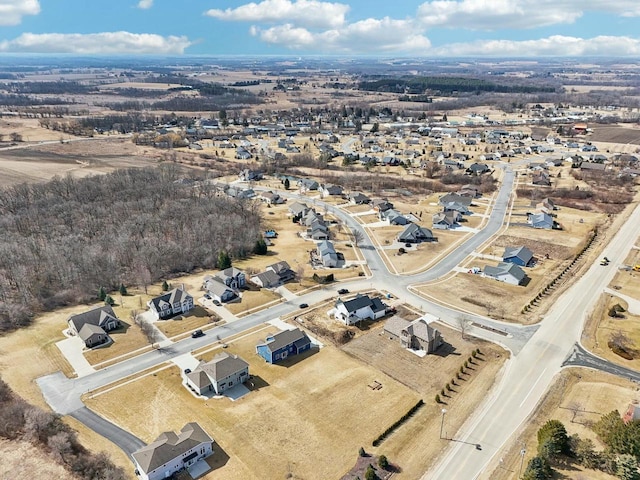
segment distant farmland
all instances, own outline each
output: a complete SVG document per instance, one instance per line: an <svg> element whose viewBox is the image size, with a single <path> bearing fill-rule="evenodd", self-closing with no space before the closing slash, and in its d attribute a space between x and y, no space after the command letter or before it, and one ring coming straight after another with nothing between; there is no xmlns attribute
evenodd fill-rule
<svg viewBox="0 0 640 480"><path fill-rule="evenodd" d="M593 133L587 138L591 141L624 144L631 144L640 145L640 129L636 129L613 126L593 126Z"/></svg>

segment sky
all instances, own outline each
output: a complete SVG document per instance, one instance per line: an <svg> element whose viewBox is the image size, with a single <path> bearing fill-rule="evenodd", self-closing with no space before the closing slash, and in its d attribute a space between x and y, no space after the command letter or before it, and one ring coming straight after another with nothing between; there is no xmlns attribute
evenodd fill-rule
<svg viewBox="0 0 640 480"><path fill-rule="evenodd" d="M340 1L304 0L91 0L0 0L0 55L21 53L91 55L330 55L400 57L532 57L549 56L586 57L596 56L633 57L640 55L640 0L350 0Z"/></svg>

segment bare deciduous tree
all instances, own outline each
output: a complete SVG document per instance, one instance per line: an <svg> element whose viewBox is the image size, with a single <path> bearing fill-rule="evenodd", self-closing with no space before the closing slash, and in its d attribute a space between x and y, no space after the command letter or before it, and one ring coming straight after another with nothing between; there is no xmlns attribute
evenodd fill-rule
<svg viewBox="0 0 640 480"><path fill-rule="evenodd" d="M456 319L456 322L461 334L461 337L463 340L466 339L466 333L470 325L470 321L466 318L462 316L458 316Z"/></svg>

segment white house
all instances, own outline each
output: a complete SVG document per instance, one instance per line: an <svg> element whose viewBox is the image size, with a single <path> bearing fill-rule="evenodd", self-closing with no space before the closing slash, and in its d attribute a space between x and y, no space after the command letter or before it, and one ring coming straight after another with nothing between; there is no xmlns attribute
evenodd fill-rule
<svg viewBox="0 0 640 480"><path fill-rule="evenodd" d="M152 443L132 453L132 457L136 468L136 473L141 480L157 480L164 479L186 468L207 457L213 453L213 440L197 423L193 422L185 425L179 433L169 432L164 432Z"/></svg>
<svg viewBox="0 0 640 480"><path fill-rule="evenodd" d="M378 298L371 298L367 295L360 295L353 299L345 302L340 299L336 301L334 313L335 318L341 321L347 325L352 325L362 320L375 320L383 317L386 313L386 305Z"/></svg>
<svg viewBox="0 0 640 480"><path fill-rule="evenodd" d="M517 265L513 263L501 262L496 266L485 266L483 272L484 276L513 285L520 285L527 277L526 273Z"/></svg>
<svg viewBox="0 0 640 480"><path fill-rule="evenodd" d="M334 247L333 243L327 240L324 240L319 243L317 247L317 254L321 261L323 266L327 268L333 268L337 266L338 262L338 255Z"/></svg>

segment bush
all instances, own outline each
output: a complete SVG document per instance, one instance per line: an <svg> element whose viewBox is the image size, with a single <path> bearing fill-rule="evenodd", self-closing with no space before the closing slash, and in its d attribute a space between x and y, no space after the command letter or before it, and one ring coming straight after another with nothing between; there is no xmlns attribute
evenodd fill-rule
<svg viewBox="0 0 640 480"><path fill-rule="evenodd" d="M369 465L365 473L365 480L375 480L378 478L376 473L372 465Z"/></svg>
<svg viewBox="0 0 640 480"><path fill-rule="evenodd" d="M389 427L372 442L374 447L379 445L389 435L405 422L412 416L414 415L417 410L421 408L424 404L423 400L421 399L404 415L402 417Z"/></svg>
<svg viewBox="0 0 640 480"><path fill-rule="evenodd" d="M442 403L441 400L441 398L439 394L436 394L435 396L435 400L438 404Z"/></svg>
<svg viewBox="0 0 640 480"><path fill-rule="evenodd" d="M384 455L380 455L378 462L379 467L386 470L387 469L389 465L387 457Z"/></svg>

